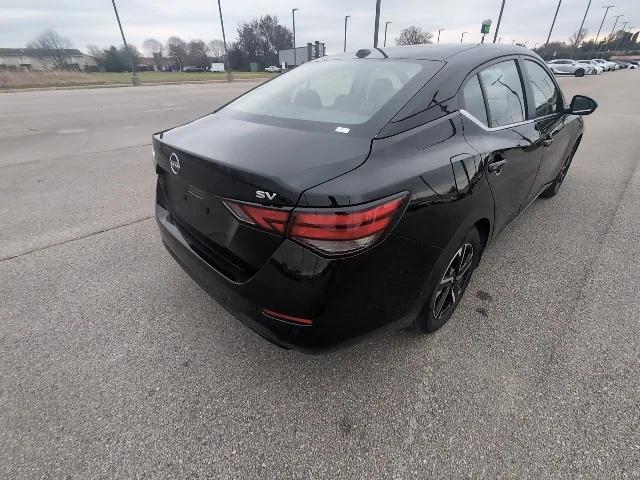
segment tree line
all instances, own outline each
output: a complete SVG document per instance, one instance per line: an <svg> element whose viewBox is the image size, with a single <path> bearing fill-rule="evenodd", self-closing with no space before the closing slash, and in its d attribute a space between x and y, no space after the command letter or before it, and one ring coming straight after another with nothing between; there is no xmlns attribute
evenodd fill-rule
<svg viewBox="0 0 640 480"><path fill-rule="evenodd" d="M143 54L150 59L157 70L180 69L186 66L206 68L213 62L221 62L225 60L224 44L219 38L206 42L200 39L193 39L186 41L176 36L170 36L165 43L153 38L145 39L142 44L142 53L134 44L129 44L129 52L123 45L118 47L112 45L107 48L100 48L95 45L87 45L88 53L95 58L99 69L115 72L129 70L129 53L133 58L134 65L141 65ZM266 64L277 64L277 54L279 50L293 48L293 36L291 30L280 24L276 15L266 15L237 25L237 39L228 45L228 66L234 70L247 70L251 61ZM639 33L632 33L621 30L606 36L596 44L595 40L585 40L588 35L587 30L575 33L565 42L553 42L534 50L545 58L576 56L587 58L606 57L610 51L629 51L640 54ZM71 48L71 41L59 35L54 30L45 30L32 41L26 47L37 48L47 52L50 63L57 69L69 69L69 58L65 50ZM419 26L411 26L402 30L395 40L396 45L431 44L433 39L433 33L422 30Z"/></svg>

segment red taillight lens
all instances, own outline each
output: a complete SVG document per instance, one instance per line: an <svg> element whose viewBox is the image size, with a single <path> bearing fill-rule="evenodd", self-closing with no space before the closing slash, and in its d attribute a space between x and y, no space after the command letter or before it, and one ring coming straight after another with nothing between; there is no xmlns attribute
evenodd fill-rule
<svg viewBox="0 0 640 480"><path fill-rule="evenodd" d="M258 226L268 231L284 234L290 211L286 210L257 206L249 204L232 202L224 199L223 203L240 221Z"/></svg>
<svg viewBox="0 0 640 480"><path fill-rule="evenodd" d="M369 206L350 209L330 210L318 209L312 210L302 209L294 210L289 231L289 236L324 253L331 254L338 254L351 253L368 247L374 243L389 229L397 215L401 211L407 194L389 199L385 199Z"/></svg>
<svg viewBox="0 0 640 480"><path fill-rule="evenodd" d="M334 209L329 208L317 209L296 209L292 212L288 210L266 207L226 200L222 201L226 207L241 221L275 233L284 234L322 253L332 255L351 253L364 249L372 245L391 228L397 216L403 209L408 193L398 195L358 207ZM290 225L286 232L288 221Z"/></svg>

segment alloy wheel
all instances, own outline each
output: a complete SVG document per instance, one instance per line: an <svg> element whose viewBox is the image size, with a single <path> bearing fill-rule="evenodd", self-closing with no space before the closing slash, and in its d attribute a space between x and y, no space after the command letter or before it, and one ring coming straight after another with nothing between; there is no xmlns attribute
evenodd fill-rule
<svg viewBox="0 0 640 480"><path fill-rule="evenodd" d="M473 247L470 243L465 243L457 250L444 273L434 297L433 310L433 316L437 321L449 313L455 307L461 296L471 275L474 254Z"/></svg>

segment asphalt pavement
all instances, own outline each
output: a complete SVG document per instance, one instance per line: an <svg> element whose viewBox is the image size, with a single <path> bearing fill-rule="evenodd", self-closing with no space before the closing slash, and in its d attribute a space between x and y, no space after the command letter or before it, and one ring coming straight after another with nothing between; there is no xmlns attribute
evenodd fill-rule
<svg viewBox="0 0 640 480"><path fill-rule="evenodd" d="M181 270L162 246L153 216L154 176L149 142L153 132L203 115L254 85L247 83L49 91L0 94L0 478L6 478L524 478L640 478L640 167L640 71L619 71L592 77L559 79L566 95L581 93L595 97L601 106L586 121L586 134L559 195L549 200L538 200L489 246L457 312L443 330L425 337L406 330L371 338L350 348L320 357L277 349L246 328L211 299Z"/></svg>

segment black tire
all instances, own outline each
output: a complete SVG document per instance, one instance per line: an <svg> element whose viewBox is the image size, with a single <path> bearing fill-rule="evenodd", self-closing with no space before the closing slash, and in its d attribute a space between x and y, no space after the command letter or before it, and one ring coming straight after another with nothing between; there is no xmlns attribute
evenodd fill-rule
<svg viewBox="0 0 640 480"><path fill-rule="evenodd" d="M442 327L449 319L457 307L467 287L473 272L477 266L480 258L482 247L479 232L474 226L461 241L448 247L439 262L440 268L431 278L427 287L428 297L418 316L414 321L414 327L418 333L431 333Z"/></svg>
<svg viewBox="0 0 640 480"><path fill-rule="evenodd" d="M585 70L581 69L577 69L579 70L576 70L575 75L577 77L583 77L585 74Z"/></svg>
<svg viewBox="0 0 640 480"><path fill-rule="evenodd" d="M570 167L571 163L579 145L580 141L578 140L568 155L563 164L561 168L553 182L540 194L540 197L545 198L551 198L557 194L563 182Z"/></svg>

